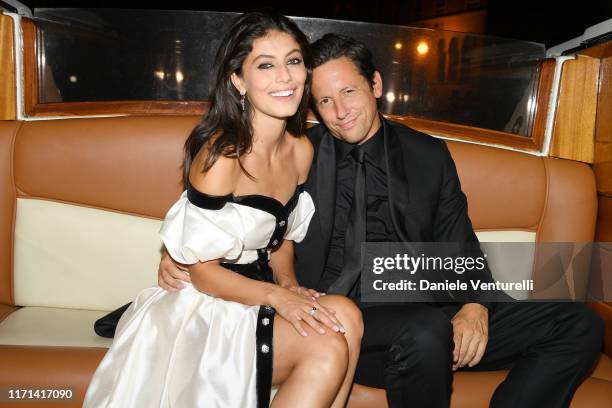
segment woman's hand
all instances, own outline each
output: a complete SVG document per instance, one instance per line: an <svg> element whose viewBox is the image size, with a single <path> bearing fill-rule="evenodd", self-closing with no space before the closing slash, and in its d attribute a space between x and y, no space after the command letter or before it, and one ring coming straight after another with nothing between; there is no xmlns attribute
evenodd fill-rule
<svg viewBox="0 0 612 408"><path fill-rule="evenodd" d="M310 295L313 291L305 288L301 288L301 292L308 293L306 296L298 293L299 287L292 289L283 288L279 286L270 296L270 304L276 311L279 315L292 324L297 331L303 336L308 336L304 324L310 325L313 329L321 334L325 333L324 325L336 332L344 333L345 329L342 325L330 310L317 302L316 297Z"/></svg>
<svg viewBox="0 0 612 408"><path fill-rule="evenodd" d="M287 286L286 288L296 293L306 297L311 298L314 302L322 296L326 295L326 293L319 292L313 289L306 288L302 286ZM331 308L327 307L327 311L335 315L336 311Z"/></svg>

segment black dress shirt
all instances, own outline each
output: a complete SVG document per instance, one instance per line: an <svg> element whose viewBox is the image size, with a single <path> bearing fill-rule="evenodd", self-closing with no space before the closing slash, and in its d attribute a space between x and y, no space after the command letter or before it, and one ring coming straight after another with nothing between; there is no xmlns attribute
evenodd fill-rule
<svg viewBox="0 0 612 408"><path fill-rule="evenodd" d="M360 146L365 152L367 204L366 237L367 242L393 242L398 241L392 222L389 208L384 147L384 133L382 127L367 141ZM318 290L325 290L337 279L341 272L343 264L345 237L353 196L356 162L349 153L356 146L335 138L334 142L337 167L336 198L333 230L330 244L330 248L323 276L318 286Z"/></svg>

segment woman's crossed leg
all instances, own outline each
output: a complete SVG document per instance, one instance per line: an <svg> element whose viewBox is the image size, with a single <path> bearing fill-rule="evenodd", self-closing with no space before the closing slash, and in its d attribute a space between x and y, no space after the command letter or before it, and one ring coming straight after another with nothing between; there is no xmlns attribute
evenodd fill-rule
<svg viewBox="0 0 612 408"><path fill-rule="evenodd" d="M352 301L342 296L327 295L316 299L320 304L335 311L335 315L346 329L345 333L335 332L325 327L325 334L318 333L310 327L306 328L308 336L301 336L293 325L282 317L276 315L274 325L273 385L281 385L272 403L273 408L289 407L294 408L304 408L327 407L339 408L345 406L352 384L354 372L359 355L361 339L363 332L363 324L360 311Z"/></svg>

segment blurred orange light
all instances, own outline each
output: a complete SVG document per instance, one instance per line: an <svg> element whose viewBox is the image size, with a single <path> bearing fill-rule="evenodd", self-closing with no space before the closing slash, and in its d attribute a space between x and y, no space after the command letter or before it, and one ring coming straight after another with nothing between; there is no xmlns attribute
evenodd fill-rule
<svg viewBox="0 0 612 408"><path fill-rule="evenodd" d="M395 42L395 49L399 50L402 49L402 45L403 46L401 42L397 42L396 44Z"/></svg>
<svg viewBox="0 0 612 408"><path fill-rule="evenodd" d="M429 50L429 46L428 45L425 41L421 41L417 46L417 50L418 54L423 55L427 54Z"/></svg>

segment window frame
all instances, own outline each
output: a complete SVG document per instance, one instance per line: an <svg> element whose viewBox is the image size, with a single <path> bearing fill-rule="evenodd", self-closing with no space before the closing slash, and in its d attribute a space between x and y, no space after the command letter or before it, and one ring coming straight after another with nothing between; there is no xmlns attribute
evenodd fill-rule
<svg viewBox="0 0 612 408"><path fill-rule="evenodd" d="M38 79L40 37L37 27L31 19L23 18L22 23L24 51L24 114L33 118L56 117L74 117L124 115L202 115L208 110L208 101L141 100L44 103L38 103L39 88ZM519 136L511 133L409 116L385 115L391 119L407 125L417 130L437 136L507 147L529 152L540 152L543 146L549 101L555 67L555 59L541 61L538 71L538 84L533 122L530 136ZM315 116L311 111L308 118L316 122Z"/></svg>

